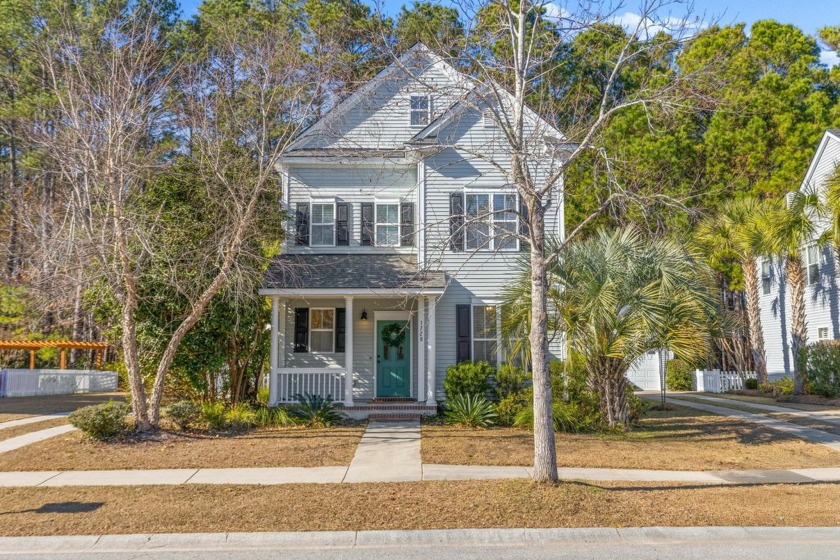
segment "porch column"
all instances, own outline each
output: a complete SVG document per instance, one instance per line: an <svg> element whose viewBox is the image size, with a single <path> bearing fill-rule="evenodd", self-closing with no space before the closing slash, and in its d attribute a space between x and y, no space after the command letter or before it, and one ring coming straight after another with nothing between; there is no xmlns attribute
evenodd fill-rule
<svg viewBox="0 0 840 560"><path fill-rule="evenodd" d="M418 373L417 400L423 402L426 398L425 384L426 370L426 362L425 358L426 350L426 332L425 309L425 298L420 296L417 300L418 311L417 315L418 319L418 340L417 344L419 351L418 355L417 368Z"/></svg>
<svg viewBox="0 0 840 560"><path fill-rule="evenodd" d="M353 405L353 319L354 315L353 306L353 296L345 296L345 392L344 405L348 407Z"/></svg>
<svg viewBox="0 0 840 560"><path fill-rule="evenodd" d="M436 302L434 297L427 298L428 314L428 328L427 341L428 361L427 368L428 372L427 405L432 406L436 406L436 357L435 353L436 343Z"/></svg>
<svg viewBox="0 0 840 560"><path fill-rule="evenodd" d="M271 303L270 351L270 357L268 377L269 393L269 403L274 404L276 400L277 387L275 385L273 373L278 363L278 344L279 306L279 298L275 296L271 296Z"/></svg>

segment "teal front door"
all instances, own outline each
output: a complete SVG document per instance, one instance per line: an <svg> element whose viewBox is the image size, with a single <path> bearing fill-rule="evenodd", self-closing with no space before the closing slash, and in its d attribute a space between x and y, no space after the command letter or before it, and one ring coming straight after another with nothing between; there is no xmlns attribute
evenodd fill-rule
<svg viewBox="0 0 840 560"><path fill-rule="evenodd" d="M410 397L410 337L409 324L405 321L378 321L376 346L377 354L377 397Z"/></svg>

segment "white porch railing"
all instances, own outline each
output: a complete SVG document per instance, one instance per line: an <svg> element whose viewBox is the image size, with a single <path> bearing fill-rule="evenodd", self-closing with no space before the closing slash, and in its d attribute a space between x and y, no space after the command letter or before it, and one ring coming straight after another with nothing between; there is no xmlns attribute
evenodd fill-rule
<svg viewBox="0 0 840 560"><path fill-rule="evenodd" d="M116 391L118 387L118 376L116 372L91 370L11 369L2 369L0 373L0 397L17 397L51 395L96 392L109 392Z"/></svg>
<svg viewBox="0 0 840 560"><path fill-rule="evenodd" d="M345 389L345 368L279 368L272 371L272 382L276 388L276 403L280 404L297 402L295 395L306 393L325 397L329 396L335 401L343 402Z"/></svg>
<svg viewBox="0 0 840 560"><path fill-rule="evenodd" d="M745 379L756 378L756 374L752 372L724 371L719 370L695 370L696 390L715 393L721 393L733 390L743 390Z"/></svg>

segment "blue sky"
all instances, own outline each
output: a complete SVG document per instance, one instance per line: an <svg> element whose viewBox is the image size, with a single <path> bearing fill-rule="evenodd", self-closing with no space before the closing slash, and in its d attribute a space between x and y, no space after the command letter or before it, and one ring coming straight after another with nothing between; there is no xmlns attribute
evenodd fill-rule
<svg viewBox="0 0 840 560"><path fill-rule="evenodd" d="M837 0L694 0L694 14L703 15L705 20L714 20L724 24L738 23L743 22L749 24L760 19L774 19L782 22L794 24L813 36L820 27L828 25L840 25L840 10L832 10L831 5ZM413 3L405 0L362 0L371 5L381 6L386 15L394 15L398 13L402 5ZM616 14L631 20L632 14L637 13L640 0L627 0ZM194 13L201 0L181 0L182 11L188 16ZM823 60L836 65L839 61L836 53L824 53ZM678 5L673 7L674 15L682 15L677 10L683 8ZM564 0L558 0L560 6L568 3ZM571 2L567 4L571 6L577 2ZM831 20L832 12L836 15ZM445 0L441 0L445 3L452 3Z"/></svg>

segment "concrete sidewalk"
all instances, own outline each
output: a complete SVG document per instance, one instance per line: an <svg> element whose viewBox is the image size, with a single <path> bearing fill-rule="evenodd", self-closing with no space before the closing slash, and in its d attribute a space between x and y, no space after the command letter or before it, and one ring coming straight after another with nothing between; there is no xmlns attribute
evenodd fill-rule
<svg viewBox="0 0 840 560"><path fill-rule="evenodd" d="M69 412L63 412L65 413L60 413L30 417L14 420L4 422L0 422L0 430L51 420L66 417L71 413Z"/></svg>
<svg viewBox="0 0 840 560"><path fill-rule="evenodd" d="M840 426L840 410L810 411L775 405L770 405L745 401L709 396L704 394L692 393L684 394L671 395L672 398L679 400L685 397L689 397L729 408L740 406L773 413L779 413L808 418L826 423Z"/></svg>
<svg viewBox="0 0 840 560"><path fill-rule="evenodd" d="M373 421L368 424L345 476L344 481L349 483L370 482L391 482L418 481L422 479L421 457L420 452L421 431L419 421L389 422L379 422Z"/></svg>
<svg viewBox="0 0 840 560"><path fill-rule="evenodd" d="M7 452L63 434L76 430L76 428L68 424L28 433L15 437L0 441L0 453Z"/></svg>

